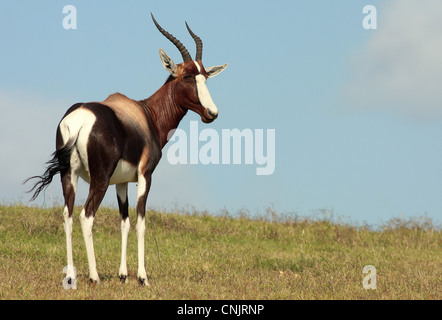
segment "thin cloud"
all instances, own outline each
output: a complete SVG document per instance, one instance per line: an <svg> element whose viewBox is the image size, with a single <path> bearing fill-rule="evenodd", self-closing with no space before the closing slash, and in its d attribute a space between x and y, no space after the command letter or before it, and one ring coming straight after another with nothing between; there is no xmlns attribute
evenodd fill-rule
<svg viewBox="0 0 442 320"><path fill-rule="evenodd" d="M378 29L371 31L372 35L368 42L358 52L354 54L350 63L350 79L343 91L344 100L347 107L356 108L372 108L390 111L419 119L442 118L442 8L442 2L437 0L426 0L422 1L408 0L393 0L378 9Z"/></svg>

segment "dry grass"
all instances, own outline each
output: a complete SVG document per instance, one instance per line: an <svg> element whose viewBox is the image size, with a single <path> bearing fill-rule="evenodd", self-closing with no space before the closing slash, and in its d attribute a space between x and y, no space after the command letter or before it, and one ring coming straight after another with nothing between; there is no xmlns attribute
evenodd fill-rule
<svg viewBox="0 0 442 320"><path fill-rule="evenodd" d="M270 210L262 217L252 219L244 212L233 216L227 212L216 216L195 212L180 213L148 211L146 243L146 266L152 286L146 288L140 287L136 279L137 265L135 226L135 212L130 213L132 229L129 235L128 258L129 283L121 284L117 276L120 256L120 233L119 214L115 209L101 208L97 214L94 225L94 242L101 283L97 285L88 283L88 268L84 245L78 220L74 219L74 262L78 273L77 290L65 290L62 285L63 275L62 270L66 263L64 232L62 222L62 208L43 209L17 205L13 206L0 206L0 299L435 299L442 300L442 238L440 228L435 228L429 219L393 219L376 231L369 227L358 227L328 218L303 219L298 217L282 217ZM362 270L365 265L374 265L377 270L377 290L365 290L362 285L363 276ZM76 208L75 217L81 211Z"/></svg>

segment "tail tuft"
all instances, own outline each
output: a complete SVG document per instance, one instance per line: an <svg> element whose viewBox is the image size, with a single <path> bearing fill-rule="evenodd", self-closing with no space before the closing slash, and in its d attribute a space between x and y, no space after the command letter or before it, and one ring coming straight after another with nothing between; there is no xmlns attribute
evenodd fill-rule
<svg viewBox="0 0 442 320"><path fill-rule="evenodd" d="M27 179L22 183L24 184L31 180L36 179L38 180L31 189L27 191L29 193L35 191L30 201L34 201L43 190L47 188L50 183L52 182L53 176L59 173L63 175L69 169L70 165L70 160L72 149L74 144L68 143L66 145L52 154L52 158L46 164L48 165L46 170L42 176L34 176Z"/></svg>

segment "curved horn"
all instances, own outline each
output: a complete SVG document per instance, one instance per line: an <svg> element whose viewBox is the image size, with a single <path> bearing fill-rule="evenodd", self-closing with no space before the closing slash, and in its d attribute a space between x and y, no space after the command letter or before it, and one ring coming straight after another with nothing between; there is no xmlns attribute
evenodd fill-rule
<svg viewBox="0 0 442 320"><path fill-rule="evenodd" d="M196 44L196 50L197 48L196 56L195 60L202 60L202 54L203 44L201 39L194 33L192 31L186 21L186 26L190 34L194 40Z"/></svg>
<svg viewBox="0 0 442 320"><path fill-rule="evenodd" d="M151 14L154 23L159 31L169 40L177 47L181 54L185 63L187 61L192 60L192 59L189 53L183 44L172 35L163 29L157 22L154 17L152 13Z"/></svg>

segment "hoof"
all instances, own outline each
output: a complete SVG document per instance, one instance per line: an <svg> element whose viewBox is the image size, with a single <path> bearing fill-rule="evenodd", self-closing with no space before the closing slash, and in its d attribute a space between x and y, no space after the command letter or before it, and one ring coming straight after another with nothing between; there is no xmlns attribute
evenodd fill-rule
<svg viewBox="0 0 442 320"><path fill-rule="evenodd" d="M119 275L120 282L123 283L127 283L128 281L128 276L126 275Z"/></svg>
<svg viewBox="0 0 442 320"><path fill-rule="evenodd" d="M95 279L89 278L89 283L95 285L100 283L100 280L99 279Z"/></svg>
<svg viewBox="0 0 442 320"><path fill-rule="evenodd" d="M141 286L150 286L150 284L147 279L148 278L140 278L139 276L138 280Z"/></svg>
<svg viewBox="0 0 442 320"><path fill-rule="evenodd" d="M63 280L63 287L66 289L77 289L76 284L76 280L75 278L67 277Z"/></svg>

